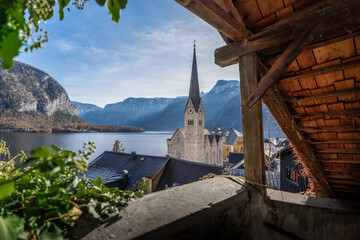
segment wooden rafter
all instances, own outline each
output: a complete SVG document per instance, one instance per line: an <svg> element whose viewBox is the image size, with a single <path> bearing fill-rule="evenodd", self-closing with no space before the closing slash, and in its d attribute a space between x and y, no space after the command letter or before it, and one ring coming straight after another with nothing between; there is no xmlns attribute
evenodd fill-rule
<svg viewBox="0 0 360 240"><path fill-rule="evenodd" d="M315 152L320 153L360 153L360 149L317 149L319 150L315 150Z"/></svg>
<svg viewBox="0 0 360 240"><path fill-rule="evenodd" d="M263 77L258 85L257 89L251 93L247 99L247 106L251 108L255 102L259 100L265 93L280 77L289 66L297 57L304 49L314 38L314 33L319 25L316 24L312 25L305 30L301 31L301 35L297 38L288 46L284 52L276 61L271 67L269 71Z"/></svg>
<svg viewBox="0 0 360 240"><path fill-rule="evenodd" d="M189 0L175 0L180 4L192 12L217 29L221 29L220 31L226 36L234 40L238 40L246 37L249 35L249 31L247 30L243 21L237 17L233 15L229 15L227 11L226 11L213 0L195 0L197 1Z"/></svg>
<svg viewBox="0 0 360 240"><path fill-rule="evenodd" d="M344 96L352 94L360 93L360 88L356 88L354 89L350 89L338 91L331 92L327 93L317 94L305 96L289 98L284 98L284 101L287 102L301 102L310 100L321 99L332 97Z"/></svg>
<svg viewBox="0 0 360 240"><path fill-rule="evenodd" d="M347 164L360 164L360 158L359 160L353 159L318 159L316 160L322 163L330 163Z"/></svg>
<svg viewBox="0 0 360 240"><path fill-rule="evenodd" d="M329 116L341 116L341 118L358 118L356 117L360 116L360 109L353 109L351 110L335 111L320 113L309 114L305 114L293 115L293 118L305 118L309 117L316 118L323 118Z"/></svg>
<svg viewBox="0 0 360 240"><path fill-rule="evenodd" d="M355 60L357 61L354 61L346 63L318 69L314 70L301 72L291 76L288 76L281 79L283 80L289 80L307 77L312 76L316 76L332 72L336 71L349 69L360 66L360 60Z"/></svg>
<svg viewBox="0 0 360 240"><path fill-rule="evenodd" d="M360 126L352 125L346 125L344 126L332 126L328 127L314 128L300 128L301 131L310 132L321 132L338 131L355 131L360 130Z"/></svg>
<svg viewBox="0 0 360 240"><path fill-rule="evenodd" d="M356 34L360 31L360 14L358 14L360 7L360 2L355 0L343 1L331 1L321 1L323 8L313 12L305 12L305 14L301 11L293 13L298 17L289 19L284 21L279 21L279 24L269 29L264 30L240 41L236 41L232 43L215 50L215 63L222 67L238 63L238 57L253 52L257 52L260 58L266 58L270 55L281 53L287 47L288 43L296 38L303 25L311 25L322 20L327 22L317 29L314 40L310 43L308 48L316 47L321 45L333 43L336 38L345 38L351 35ZM322 4L327 2L329 4Z"/></svg>
<svg viewBox="0 0 360 240"><path fill-rule="evenodd" d="M360 144L360 139L336 139L332 140L318 140L320 141L312 140L306 140L311 144Z"/></svg>

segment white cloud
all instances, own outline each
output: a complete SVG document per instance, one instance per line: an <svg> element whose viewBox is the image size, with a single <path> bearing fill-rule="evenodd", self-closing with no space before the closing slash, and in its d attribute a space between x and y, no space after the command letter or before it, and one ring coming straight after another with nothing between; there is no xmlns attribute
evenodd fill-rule
<svg viewBox="0 0 360 240"><path fill-rule="evenodd" d="M76 49L85 58L92 61L77 62L77 67L67 72L62 79L63 86L67 89L72 100L88 102L103 106L108 103L121 101L128 97L174 97L188 94L192 57L192 48L193 40L197 39L197 58L201 91L209 91L218 79L239 79L238 67L230 67L223 69L215 65L213 53L216 48L225 45L217 31L195 16L183 21L173 21L158 27L140 31L134 31L130 37L134 41L126 41L122 38L115 39L112 46L83 46ZM58 47L65 51L75 50L76 45L66 41L61 41Z"/></svg>

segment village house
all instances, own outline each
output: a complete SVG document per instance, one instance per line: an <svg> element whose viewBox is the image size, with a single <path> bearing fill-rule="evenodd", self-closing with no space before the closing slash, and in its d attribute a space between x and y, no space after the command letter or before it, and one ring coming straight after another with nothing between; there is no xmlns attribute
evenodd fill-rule
<svg viewBox="0 0 360 240"><path fill-rule="evenodd" d="M225 161L229 159L229 153L232 152L239 153L243 153L244 151L243 140L243 136L240 132L233 128L221 128L223 129L218 129L218 134L220 134L222 138L223 144L223 160Z"/></svg>
<svg viewBox="0 0 360 240"><path fill-rule="evenodd" d="M190 86L189 96L187 104L185 108L184 117L184 128L178 128L175 132L171 139L167 139L168 156L189 160L196 162L218 165L223 165L222 150L223 152L223 144L220 136L209 132L204 126L205 121L204 120L205 114L200 93L196 57L196 45L194 44L193 60L192 67Z"/></svg>

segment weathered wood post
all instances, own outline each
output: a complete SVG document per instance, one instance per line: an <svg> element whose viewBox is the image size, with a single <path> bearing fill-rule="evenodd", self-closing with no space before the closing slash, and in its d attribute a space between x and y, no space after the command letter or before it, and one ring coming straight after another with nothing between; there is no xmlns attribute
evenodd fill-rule
<svg viewBox="0 0 360 240"><path fill-rule="evenodd" d="M247 105L247 101L248 97L253 91L257 89L258 83L260 79L260 68L257 54L255 52L239 57L240 83L242 116L242 124L244 139L245 175L246 179L254 183L253 186L265 195L265 189L264 185L266 185L265 172L264 150L263 129L262 106L261 99L258 99L250 109Z"/></svg>

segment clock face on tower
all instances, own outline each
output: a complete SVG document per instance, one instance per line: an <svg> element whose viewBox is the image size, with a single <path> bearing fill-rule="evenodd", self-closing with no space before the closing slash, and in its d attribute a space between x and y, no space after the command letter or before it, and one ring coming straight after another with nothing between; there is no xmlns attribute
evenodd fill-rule
<svg viewBox="0 0 360 240"><path fill-rule="evenodd" d="M188 111L188 113L193 113L193 109L191 108L189 108Z"/></svg>

